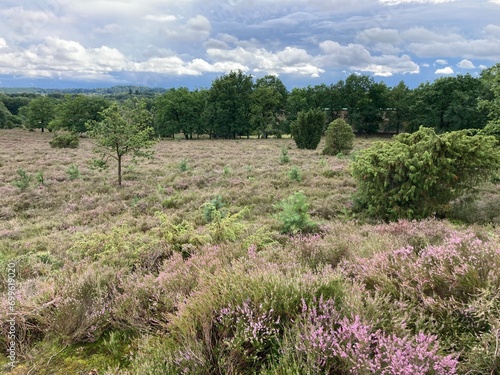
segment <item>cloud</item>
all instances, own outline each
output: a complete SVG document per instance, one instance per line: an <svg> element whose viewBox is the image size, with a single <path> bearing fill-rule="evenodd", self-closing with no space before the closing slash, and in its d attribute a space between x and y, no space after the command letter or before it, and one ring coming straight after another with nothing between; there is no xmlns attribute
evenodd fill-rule
<svg viewBox="0 0 500 375"><path fill-rule="evenodd" d="M1 38L0 36L0 49L5 48L7 47L7 43L4 38Z"/></svg>
<svg viewBox="0 0 500 375"><path fill-rule="evenodd" d="M449 75L454 73L453 69L450 67L444 67L446 68L438 69L435 72L435 74Z"/></svg>
<svg viewBox="0 0 500 375"><path fill-rule="evenodd" d="M434 64L434 65L438 64L439 65L446 65L449 63L446 60L442 59L437 59Z"/></svg>
<svg viewBox="0 0 500 375"><path fill-rule="evenodd" d="M143 19L158 22L171 22L177 20L177 17L173 15L147 15L143 17Z"/></svg>
<svg viewBox="0 0 500 375"><path fill-rule="evenodd" d="M419 66L411 60L411 58L407 55L398 56L394 55L386 55L374 56L363 46L359 44L349 44L345 46L335 41L328 40L320 43L320 47L325 55L319 59L324 67L332 67L339 68L346 66L353 70L371 73L378 76L391 76L395 74L416 73L420 72Z"/></svg>
<svg viewBox="0 0 500 375"><path fill-rule="evenodd" d="M464 69L474 69L476 68L473 63L470 60L466 59L462 59L457 65L457 67Z"/></svg>

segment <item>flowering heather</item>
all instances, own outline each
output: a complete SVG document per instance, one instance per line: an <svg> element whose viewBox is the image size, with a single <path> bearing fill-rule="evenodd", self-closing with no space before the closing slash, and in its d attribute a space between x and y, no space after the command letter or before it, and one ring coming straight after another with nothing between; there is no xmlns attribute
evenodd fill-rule
<svg viewBox="0 0 500 375"><path fill-rule="evenodd" d="M299 326L299 335L297 339L296 349L306 360L309 366L318 374L327 374L331 373L346 374L423 375L429 374L444 375L456 374L457 361L454 355L443 356L439 355L439 345L435 337L419 333L414 337L399 337L376 330L369 324L364 323L360 317L356 315L352 318L342 317L331 300L324 301L320 299L317 307L303 303L303 308Z"/></svg>
<svg viewBox="0 0 500 375"><path fill-rule="evenodd" d="M269 354L279 335L280 317L273 317L273 309L265 310L262 305L256 306L249 301L245 301L241 305L235 306L229 305L221 309L217 315L215 324L222 342L222 352L229 352L233 356L237 356L239 361L247 362L250 364L256 364Z"/></svg>

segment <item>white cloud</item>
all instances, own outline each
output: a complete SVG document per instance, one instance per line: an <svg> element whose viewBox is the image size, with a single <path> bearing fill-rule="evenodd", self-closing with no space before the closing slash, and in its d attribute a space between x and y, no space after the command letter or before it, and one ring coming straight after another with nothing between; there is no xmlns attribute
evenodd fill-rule
<svg viewBox="0 0 500 375"><path fill-rule="evenodd" d="M0 49L5 48L7 47L7 43L5 39L0 37Z"/></svg>
<svg viewBox="0 0 500 375"><path fill-rule="evenodd" d="M347 65L350 69L371 73L380 76L390 76L394 74L416 73L420 72L419 66L411 60L411 58L407 55L398 56L394 55L390 55L372 56L368 50L363 46L359 44L350 44L344 46L335 41L328 40L320 43L320 48L326 54L318 59L323 67L329 67L340 68Z"/></svg>
<svg viewBox="0 0 500 375"><path fill-rule="evenodd" d="M434 64L434 65L438 64L439 65L446 65L449 63L446 60L442 59L437 59Z"/></svg>
<svg viewBox="0 0 500 375"><path fill-rule="evenodd" d="M444 67L446 68L438 69L435 72L435 74L449 75L454 73L453 69L450 67Z"/></svg>
<svg viewBox="0 0 500 375"><path fill-rule="evenodd" d="M147 15L142 19L158 22L171 22L177 20L177 17L173 15Z"/></svg>
<svg viewBox="0 0 500 375"><path fill-rule="evenodd" d="M470 60L466 59L462 59L457 65L457 67L464 69L474 69L476 68L473 63Z"/></svg>

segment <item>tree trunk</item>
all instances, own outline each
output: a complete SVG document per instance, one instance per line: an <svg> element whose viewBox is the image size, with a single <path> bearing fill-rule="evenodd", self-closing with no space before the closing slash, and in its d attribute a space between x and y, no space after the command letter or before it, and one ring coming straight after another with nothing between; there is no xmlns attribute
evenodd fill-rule
<svg viewBox="0 0 500 375"><path fill-rule="evenodd" d="M121 186L122 184L122 157L120 154L117 159L118 163L118 185Z"/></svg>

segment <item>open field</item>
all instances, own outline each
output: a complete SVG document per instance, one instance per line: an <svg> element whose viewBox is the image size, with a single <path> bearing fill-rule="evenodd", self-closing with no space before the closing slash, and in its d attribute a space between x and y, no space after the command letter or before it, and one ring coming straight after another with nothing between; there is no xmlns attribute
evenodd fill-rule
<svg viewBox="0 0 500 375"><path fill-rule="evenodd" d="M10 374L87 374L95 368L99 374L227 374L378 373L398 363L414 366L412 372L386 372L391 373L449 374L453 373L492 374L500 372L500 190L498 184L484 186L477 204L454 210L454 221L430 219L421 222L375 223L352 211L351 195L357 187L349 171L350 157L321 156L322 143L316 151L298 150L292 139L190 140L163 140L155 146L155 158L134 164L126 160L123 187L117 187L115 165L102 172L91 168L89 162L94 156L90 139L82 139L78 149L53 149L48 145L52 134L3 129L0 133L0 280L2 329L0 362L8 374L7 273L8 264L15 263L16 364ZM308 197L310 217L321 227L317 234L291 236L280 233L279 202L300 190ZM211 222L207 216L207 202L222 201L221 218ZM357 138L354 153L370 145L375 140ZM279 158L286 147L290 161L283 164ZM20 169L26 172L23 185ZM338 337L339 326L346 336Z"/></svg>

